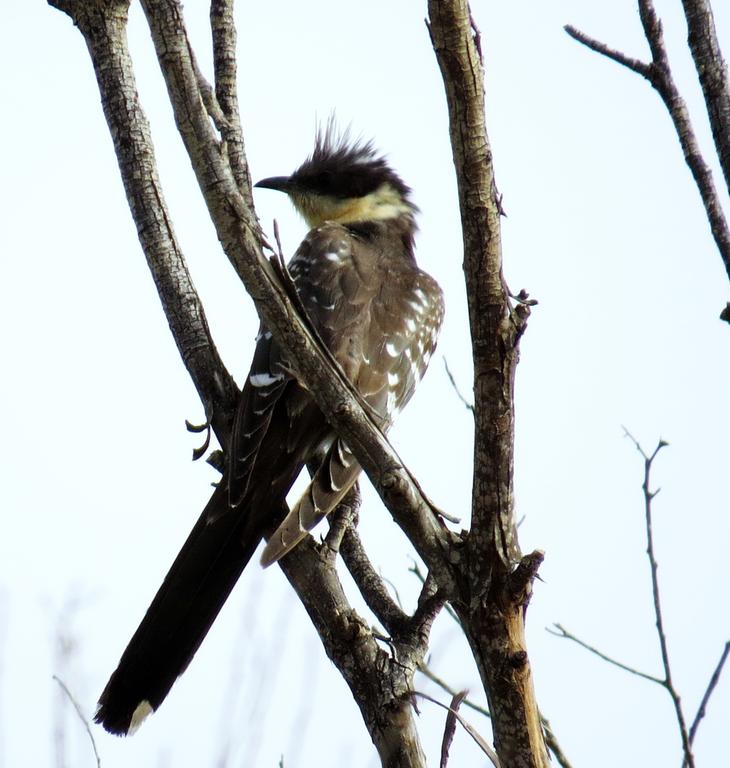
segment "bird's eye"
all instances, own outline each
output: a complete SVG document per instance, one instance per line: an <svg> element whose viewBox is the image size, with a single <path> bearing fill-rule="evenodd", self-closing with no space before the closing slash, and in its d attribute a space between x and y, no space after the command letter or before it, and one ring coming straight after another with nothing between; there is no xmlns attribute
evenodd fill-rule
<svg viewBox="0 0 730 768"><path fill-rule="evenodd" d="M329 193L331 190L333 179L333 173L329 170L318 171L312 178L311 181L313 188L322 193Z"/></svg>

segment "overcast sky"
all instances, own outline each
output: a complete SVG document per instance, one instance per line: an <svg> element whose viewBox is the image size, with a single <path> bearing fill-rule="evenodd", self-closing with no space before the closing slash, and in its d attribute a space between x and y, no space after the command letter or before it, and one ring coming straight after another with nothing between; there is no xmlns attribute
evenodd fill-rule
<svg viewBox="0 0 730 768"><path fill-rule="evenodd" d="M621 428L623 424L651 450L660 436L671 442L656 463L655 532L667 628L676 681L690 720L730 631L725 562L730 530L727 440L730 335L717 316L728 299L728 282L665 109L646 81L570 41L561 26L569 22L636 57L649 55L632 0L474 3L486 62L487 118L507 218L503 220L505 274L513 293L523 288L538 300L523 341L517 386L516 493L523 549L543 548L547 555L526 621L539 703L575 767L680 765L680 750L670 700L663 691L545 633L555 621L629 665L661 674L643 529L642 462ZM54 765L54 720L61 705L69 766L94 765L86 734L50 676L60 674L87 715L209 493L214 471L189 459L198 439L186 433L183 420L202 421L202 408L174 347L129 214L85 44L67 17L39 2L5 2L0 10L0 93L3 158L0 210L0 317L3 345L0 517L0 767ZM444 376L443 355L467 395L471 376L461 260L461 240L443 90L423 19L424 2L273 1L239 4L240 99L249 160L254 178L290 173L310 152L316 125L334 110L341 123L374 140L412 188L421 211L418 260L446 289L447 315L438 353L417 395L391 434L398 449L437 504L468 522L471 463L471 419ZM228 750L231 766L274 767L283 753L287 768L372 768L378 761L346 687L324 656L317 637L278 570L249 568L190 668L162 707L132 739L117 740L94 728L104 767L212 765ZM246 373L258 322L251 304L218 245L176 130L142 14L134 2L129 30L142 102L151 121L162 181L175 226L224 360L239 382ZM369 488L360 529L369 550L408 608L418 593L409 546ZM479 680L466 644L445 612L435 626L431 660L434 671L480 698ZM657 0L678 80L685 89L704 148L710 143L678 3ZM695 740L698 766L718 766L727 758L730 678L725 676ZM282 195L256 192L257 211L267 232L278 218L286 252L291 255L306 231ZM211 74L206 3L187 2L187 19L201 66ZM432 765L437 763L444 712L423 701L421 732ZM452 750L454 767L484 766L486 760L461 732ZM730 56L730 8L719 1L715 10L720 38ZM56 651L59 628L74 643L65 661ZM466 714L485 734L490 728L477 714ZM437 689L420 677L416 686L433 694Z"/></svg>

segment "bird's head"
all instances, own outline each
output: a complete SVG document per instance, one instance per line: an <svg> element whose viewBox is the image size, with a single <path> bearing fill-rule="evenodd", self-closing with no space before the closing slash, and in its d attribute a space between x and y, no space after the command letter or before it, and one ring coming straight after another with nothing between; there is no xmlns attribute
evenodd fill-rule
<svg viewBox="0 0 730 768"><path fill-rule="evenodd" d="M406 217L412 222L416 207L409 199L411 190L369 142L350 141L348 133L338 136L330 123L326 130L317 134L313 154L290 176L274 177L261 180L254 186L282 191L288 195L294 206L312 229L327 221L332 221L344 224L390 220Z"/></svg>

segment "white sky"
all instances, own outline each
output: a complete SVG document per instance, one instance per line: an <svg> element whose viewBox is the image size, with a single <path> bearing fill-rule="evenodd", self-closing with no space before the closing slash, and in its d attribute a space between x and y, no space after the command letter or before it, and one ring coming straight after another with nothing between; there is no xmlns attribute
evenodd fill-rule
<svg viewBox="0 0 730 768"><path fill-rule="evenodd" d="M650 450L661 435L671 443L656 465L655 535L674 672L690 721L730 629L725 583L728 523L728 328L716 318L728 298L727 280L667 115L648 83L573 43L561 29L568 21L635 56L648 56L633 1L530 0L518 3L474 3L486 57L488 122L507 219L503 221L505 273L514 292L524 287L539 301L523 341L517 388L516 488L523 549L545 548L546 559L528 615L528 640L540 704L575 767L680 765L671 701L660 688L616 670L543 630L557 621L605 651L650 673L660 674L643 529L640 458L621 432L624 423ZM203 412L173 345L128 212L85 45L67 18L41 3L14 2L0 8L0 93L3 158L0 210L0 319L3 329L0 468L0 767L54 765L53 728L59 705L53 672L63 676L87 714L208 495L213 470L189 460L197 439L184 431L184 419L200 420ZM375 140L409 184L422 211L418 258L447 291L447 317L440 348L467 393L470 371L458 217L442 86L423 21L424 3L285 1L240 4L238 15L242 111L253 177L290 173L311 150L315 124L335 109L342 123ZM317 637L278 571L250 568L191 666L162 708L131 740L117 740L94 728L104 767L214 765L228 744L231 766L275 766L283 752L287 768L378 765L347 688L322 653ZM224 359L239 380L246 373L257 326L252 306L220 250L174 126L141 12L134 3L129 30L143 104L152 123L162 180L177 231ZM438 354L419 392L393 432L393 440L432 498L451 513L469 519L471 419L450 388ZM371 491L360 528L375 561L410 606L417 593L409 548ZM433 631L432 666L455 686L480 690L470 651L445 613ZM710 146L677 2L656 2L704 146ZM698 766L717 766L726 758L730 679L725 675L695 741ZM255 199L266 230L277 217L290 255L305 232L283 197L262 190ZM93 765L86 734L64 702L67 763ZM185 11L201 65L210 73L206 4L189 2ZM431 763L437 763L444 713L424 701L421 731ZM458 733L451 765L469 768L486 762L465 734ZM68 662L53 660L58 617L76 644ZM718 31L730 56L730 8L717 2ZM486 733L484 720L464 711Z"/></svg>

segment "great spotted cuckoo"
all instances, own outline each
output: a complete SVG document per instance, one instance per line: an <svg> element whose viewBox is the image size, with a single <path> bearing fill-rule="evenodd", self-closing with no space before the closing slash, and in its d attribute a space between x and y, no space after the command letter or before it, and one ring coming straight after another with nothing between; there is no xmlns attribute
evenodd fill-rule
<svg viewBox="0 0 730 768"><path fill-rule="evenodd" d="M320 520L335 508L356 480L361 470L356 459L294 376L271 331L260 328L251 368L240 397L224 476L187 539L101 695L95 720L113 734L131 734L148 714L157 709L193 657L263 536L280 523L265 547L261 561L267 565L284 556ZM369 143L353 142L328 130L318 135L312 155L290 176L263 179L256 186L285 192L311 229L289 263L289 270L307 317L385 432L410 398L434 351L443 315L443 295L435 280L419 269L414 258L415 206L410 199L411 190ZM285 497L304 466L318 466L305 493L289 512Z"/></svg>

